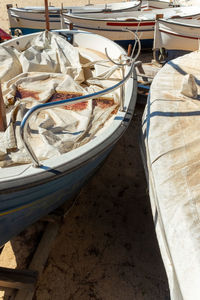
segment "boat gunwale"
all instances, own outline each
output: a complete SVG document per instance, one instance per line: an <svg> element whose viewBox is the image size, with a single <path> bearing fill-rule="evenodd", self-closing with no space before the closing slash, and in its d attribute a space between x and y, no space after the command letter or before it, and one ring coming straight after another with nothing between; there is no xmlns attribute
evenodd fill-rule
<svg viewBox="0 0 200 300"><path fill-rule="evenodd" d="M129 17L124 16L122 17L104 18L100 18L100 17L96 19L93 17L84 17L83 15L79 15L75 13L63 13L63 17L68 18L66 17L70 17L73 19L79 19L95 21L110 21L122 22L129 21L129 19L131 19L140 22L144 22L155 21L156 19L156 13L157 9L153 9L155 10L147 11L134 11L131 13L137 13L141 15L142 16L143 15L147 17L147 19L141 19L141 18L137 16ZM186 19L191 17L192 18L197 16L200 15L200 7L194 6L191 6L187 7L181 7L167 8L159 9L159 14L161 14L165 12L169 12L173 10L179 9L182 11L178 12L177 13L176 11L177 15L173 15L170 17L165 17L169 19L178 18L182 19L184 18ZM195 7L197 9L198 7L199 11L196 13ZM188 13L185 13L189 10L188 9L192 11ZM155 12L155 17L151 16L152 14L153 16ZM148 15L149 13L150 17L148 19ZM87 13L84 14L87 15ZM126 20L123 19L127 18L126 19Z"/></svg>
<svg viewBox="0 0 200 300"><path fill-rule="evenodd" d="M67 7L67 6L62 8L58 7L48 7L50 13L56 12L54 13L59 13L64 10L65 11L75 10L75 11L77 14L88 13L86 14L95 13L106 13L105 8L96 8L100 10L101 11L91 11L93 10L86 12L88 11L81 11L82 6ZM9 6L8 11L12 12L34 13L32 14L44 13L45 15L45 8L43 9L36 9L36 10L32 8L32 9L20 7L10 7ZM135 1L139 3L136 5L131 5L126 8L121 8L123 9L117 8L119 9L113 9L113 11L111 7L111 12L109 10L109 13L116 13L123 11L121 12L126 12L134 8L136 12L137 10L136 8L141 6L140 1ZM127 4L130 2L120 2L123 4ZM91 8L92 6L94 9L95 3L93 7L91 4ZM82 7L89 7L86 5ZM77 12L76 12L76 8L77 8ZM80 10L79 12L78 10L79 8ZM21 17L19 16L18 16L19 18ZM114 3L109 3L112 4Z"/></svg>
<svg viewBox="0 0 200 300"><path fill-rule="evenodd" d="M127 100L128 107L126 107L126 112L118 111L113 120L116 123L109 127L110 131L105 138L103 133L99 136L78 148L73 150L75 154L73 158L70 160L71 153L72 151L62 154L56 158L54 157L44 160L43 168L46 166L49 169L45 170L40 168L32 168L31 174L26 174L24 178L26 182L23 181L23 184L20 184L20 182L24 176L24 173L28 172L32 164L25 164L14 166L6 167L2 169L9 171L9 168L13 168L21 166L28 166L22 172L18 172L18 174L10 177L5 181L5 175L0 181L1 185L0 194L9 192L11 186L13 191L19 190L32 186L36 186L41 184L41 179L45 183L59 177L64 176L84 164L98 156L112 146L120 137L124 132L127 127L126 123L128 124L130 121L133 113L136 100L137 86L137 80L135 71L133 68L133 85L131 93L131 98L134 98L135 101ZM74 34L80 33L84 33L89 34L86 32L73 30ZM106 147L102 147L102 142L107 142ZM33 177L37 177L34 182L30 183L33 179ZM79 159L81 164L77 165L77 159ZM33 36L40 34L38 33L34 33L30 35ZM125 52L119 45L114 45L119 48ZM59 158L59 163L54 161ZM92 142L92 148L88 149L91 144ZM82 150L81 154L77 154L80 152L80 148ZM102 37L100 38L108 40L107 38ZM68 159L64 157L68 155ZM122 126L123 122L126 125ZM64 30L58 30L59 32ZM72 31L66 31L70 33ZM63 159L65 162L63 165ZM9 187L5 187L6 184Z"/></svg>
<svg viewBox="0 0 200 300"><path fill-rule="evenodd" d="M164 19L162 18L158 20L158 24L159 22L163 23L172 24L172 25L174 24L176 25L185 27L185 26L193 28L200 28L200 19L199 21L199 25L193 25L185 23L183 23L176 21L176 17L175 20L175 22L173 18L169 19ZM194 19L180 18L180 20L184 20L182 21L188 20L192 20Z"/></svg>

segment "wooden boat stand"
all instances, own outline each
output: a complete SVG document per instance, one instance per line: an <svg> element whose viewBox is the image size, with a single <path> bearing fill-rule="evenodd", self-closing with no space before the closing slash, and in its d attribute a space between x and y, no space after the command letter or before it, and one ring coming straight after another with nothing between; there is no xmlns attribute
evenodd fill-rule
<svg viewBox="0 0 200 300"><path fill-rule="evenodd" d="M65 218L68 213L73 206L75 202L76 198L73 199L54 211L54 212L48 215L41 220L47 223L45 229L37 247L30 263L26 269L15 269L0 267L0 284L1 290L5 290L6 292L5 300L32 300L34 296L37 282L39 277L42 273L47 262L51 248L54 242L64 218Z"/></svg>
<svg viewBox="0 0 200 300"><path fill-rule="evenodd" d="M135 64L137 76L138 88L138 95L137 102L141 104L146 104L146 103L150 88L150 86L154 77L158 71L161 67L161 65L160 65L153 60L149 63L142 63L142 61L137 61Z"/></svg>

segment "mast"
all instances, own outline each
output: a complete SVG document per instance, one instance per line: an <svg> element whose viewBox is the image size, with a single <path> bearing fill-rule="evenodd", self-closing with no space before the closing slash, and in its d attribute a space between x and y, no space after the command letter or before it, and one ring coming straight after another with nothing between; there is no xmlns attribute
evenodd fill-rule
<svg viewBox="0 0 200 300"><path fill-rule="evenodd" d="M45 4L45 13L46 27L46 31L47 33L50 29L49 22L49 17L48 4L48 0L44 0Z"/></svg>

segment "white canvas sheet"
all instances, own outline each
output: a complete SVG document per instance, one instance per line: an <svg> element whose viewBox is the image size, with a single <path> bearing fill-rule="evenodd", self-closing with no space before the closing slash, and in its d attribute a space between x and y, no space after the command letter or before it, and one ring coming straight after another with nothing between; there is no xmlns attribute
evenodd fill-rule
<svg viewBox="0 0 200 300"><path fill-rule="evenodd" d="M145 110L143 118L143 125L142 129L147 159L147 163L149 175L149 181L150 197L157 235L165 267L167 272L172 300L193 300L200 299L200 187L200 135L199 131L200 125L200 74L199 70L200 52L198 51L181 57L166 64L157 74L154 79L151 87L150 98Z"/></svg>
<svg viewBox="0 0 200 300"><path fill-rule="evenodd" d="M116 83L116 79L119 80L121 76L120 72L113 67L100 56L103 56L86 49L79 49L74 47L61 37L56 34L49 33L47 38L43 32L33 40L22 53L10 48L0 47L0 60L2 63L0 70L0 75L4 100L7 110L7 122L8 126L6 131L0 133L0 165L1 167L19 163L26 163L30 162L30 158L24 149L19 134L19 125L26 111L37 104L64 99L91 93L101 90ZM107 121L112 120L120 103L119 91L118 91L96 100L91 100L77 104L45 110L32 117L29 123L29 139L37 157L41 160L64 153L78 147L94 138L102 128L106 128ZM92 63L96 60L102 61L99 63Z"/></svg>

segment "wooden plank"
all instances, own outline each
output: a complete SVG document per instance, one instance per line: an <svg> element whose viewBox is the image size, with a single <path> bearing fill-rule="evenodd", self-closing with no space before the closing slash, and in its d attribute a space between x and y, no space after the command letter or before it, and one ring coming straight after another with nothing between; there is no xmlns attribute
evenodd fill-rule
<svg viewBox="0 0 200 300"><path fill-rule="evenodd" d="M7 268L0 267L0 286L3 287L19 289L24 289L33 290L37 280L37 276L38 272L37 271L27 270L22 270Z"/></svg>
<svg viewBox="0 0 200 300"><path fill-rule="evenodd" d="M38 246L31 262L28 269L37 271L40 275L43 271L46 264L47 259L48 259L51 248L56 237L59 229L59 224L57 223L49 223L46 228L40 242ZM32 299L34 295L34 291L32 290L28 291L23 290L19 290L15 296L15 300L32 300Z"/></svg>

